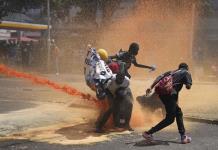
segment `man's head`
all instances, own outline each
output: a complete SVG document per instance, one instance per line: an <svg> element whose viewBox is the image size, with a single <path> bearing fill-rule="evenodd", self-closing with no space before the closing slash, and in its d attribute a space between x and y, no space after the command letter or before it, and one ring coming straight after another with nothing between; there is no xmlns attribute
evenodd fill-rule
<svg viewBox="0 0 218 150"><path fill-rule="evenodd" d="M139 48L139 44L134 42L130 44L129 49L129 53L135 56L138 54Z"/></svg>
<svg viewBox="0 0 218 150"><path fill-rule="evenodd" d="M125 78L125 75L124 74L119 72L118 74L117 72L116 79L117 80L115 80L117 84L122 84Z"/></svg>
<svg viewBox="0 0 218 150"><path fill-rule="evenodd" d="M104 49L98 49L97 53L99 54L100 58L106 62L108 59L108 54L106 50Z"/></svg>
<svg viewBox="0 0 218 150"><path fill-rule="evenodd" d="M180 63L178 67L178 69L184 69L188 70L189 68L187 64L183 62L184 63Z"/></svg>

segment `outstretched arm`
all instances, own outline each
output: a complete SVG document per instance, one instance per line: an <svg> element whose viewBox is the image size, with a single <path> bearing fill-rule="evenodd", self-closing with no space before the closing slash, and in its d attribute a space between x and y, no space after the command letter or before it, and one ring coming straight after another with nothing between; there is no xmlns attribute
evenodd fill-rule
<svg viewBox="0 0 218 150"><path fill-rule="evenodd" d="M151 69L153 72L156 68L152 66L142 65L144 64L138 64L135 58L132 62L134 65L134 66L142 68Z"/></svg>
<svg viewBox="0 0 218 150"><path fill-rule="evenodd" d="M169 71L157 77L154 81L150 87L150 89L149 87L146 91L146 95L149 95L147 94L151 93L152 90L159 81L168 74L171 72Z"/></svg>
<svg viewBox="0 0 218 150"><path fill-rule="evenodd" d="M116 55L112 55L114 56L109 56L109 59L117 59L119 57Z"/></svg>
<svg viewBox="0 0 218 150"><path fill-rule="evenodd" d="M146 89L146 96L150 94L155 85L163 78L162 74L161 76L157 77L150 87L151 88Z"/></svg>

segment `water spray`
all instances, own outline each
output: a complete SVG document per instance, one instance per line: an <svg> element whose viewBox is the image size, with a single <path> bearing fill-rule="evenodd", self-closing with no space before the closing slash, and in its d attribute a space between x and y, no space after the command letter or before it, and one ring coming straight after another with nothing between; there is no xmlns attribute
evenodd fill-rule
<svg viewBox="0 0 218 150"><path fill-rule="evenodd" d="M81 92L74 88L67 85L62 85L52 81L45 78L39 77L35 75L27 74L29 73L20 72L6 66L1 64L0 67L0 73L5 75L9 77L13 77L25 79L31 81L36 84L43 85L56 90L61 91L73 96L77 96L82 98L83 100L87 100L89 102L94 103L94 105L98 107L102 107L102 105L99 100L98 100L94 97L89 94L88 94Z"/></svg>

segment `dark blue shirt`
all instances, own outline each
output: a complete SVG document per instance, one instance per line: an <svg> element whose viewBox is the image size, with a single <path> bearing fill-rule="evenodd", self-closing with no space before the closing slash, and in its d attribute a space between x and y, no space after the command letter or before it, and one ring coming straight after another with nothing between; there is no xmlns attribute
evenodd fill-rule
<svg viewBox="0 0 218 150"><path fill-rule="evenodd" d="M189 70L183 69L179 69L179 70L174 72L172 76L173 76L173 85L174 89L178 92L182 89L183 85L192 85L192 79L191 74L187 71Z"/></svg>
<svg viewBox="0 0 218 150"><path fill-rule="evenodd" d="M182 88L185 83L186 87L188 85L192 85L192 79L191 75L188 71L188 70L181 68L182 69L171 71L165 72L165 73L157 77L153 84L153 86L157 84L162 78L171 74L172 74L173 82L173 88L174 88L176 93L178 93Z"/></svg>

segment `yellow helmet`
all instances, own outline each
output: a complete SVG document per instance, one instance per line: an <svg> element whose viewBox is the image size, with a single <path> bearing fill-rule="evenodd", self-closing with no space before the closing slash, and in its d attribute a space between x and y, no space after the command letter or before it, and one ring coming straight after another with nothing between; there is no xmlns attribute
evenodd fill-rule
<svg viewBox="0 0 218 150"><path fill-rule="evenodd" d="M108 54L106 50L104 49L98 49L98 51L97 52L102 60L107 61L108 59Z"/></svg>

